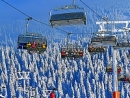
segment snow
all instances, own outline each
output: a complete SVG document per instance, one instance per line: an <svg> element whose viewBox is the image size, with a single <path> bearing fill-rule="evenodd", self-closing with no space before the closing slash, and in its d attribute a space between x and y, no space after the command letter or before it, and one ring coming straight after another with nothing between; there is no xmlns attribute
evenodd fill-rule
<svg viewBox="0 0 130 98"><path fill-rule="evenodd" d="M112 53L110 48L110 46L105 54L98 54L90 55L87 50L87 45L91 35L87 35L86 33L95 32L97 31L97 27L95 23L101 19L94 14L88 10L87 13L88 18L87 22L87 26L73 26L75 33L79 32L77 39L71 39L71 42L81 44L84 48L84 54L83 58L75 60L68 59L62 60L60 56L60 51L61 45L66 44L64 39L61 38L66 35L58 31L44 26L43 28L39 29L33 25L34 28L30 30L37 32L44 32L48 40L48 46L47 50L43 54L39 54L35 53L31 55L25 50L16 50L17 41L17 37L20 33L24 32L24 26L23 21L15 21L13 24L0 26L0 34L1 40L0 38L1 43L0 50L0 97L11 98L13 96L17 96L17 98L23 98L23 96L27 96L27 98L31 98L28 96L35 96L35 98L43 98L43 96L48 96L49 92L44 90L52 90L53 86L57 88L60 94L60 98L111 98L113 90L112 81L112 74L105 73L105 67L112 62L111 57ZM115 7L114 4L108 5L104 8L99 6L93 7L98 13L104 16L107 14L111 20L117 19L118 20L128 20L129 18L127 14L129 14L128 10L130 9L129 6L124 6L128 3L124 2L124 5L120 6L119 2ZM130 67L129 68L130 62L127 57L128 51L116 51L116 59L121 67L123 67L123 73L129 73ZM119 90L121 93L121 98L130 98L130 84L126 83L119 82ZM80 34L81 33L85 33L84 35ZM40 28L42 26L39 24ZM33 88L35 88L34 90L33 92ZM53 33L53 35L50 34ZM77 41L78 38L78 43Z"/></svg>

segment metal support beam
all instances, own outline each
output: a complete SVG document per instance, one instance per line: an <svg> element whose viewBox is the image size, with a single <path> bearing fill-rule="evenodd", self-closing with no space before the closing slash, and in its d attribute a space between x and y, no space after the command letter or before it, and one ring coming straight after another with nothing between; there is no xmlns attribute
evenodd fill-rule
<svg viewBox="0 0 130 98"><path fill-rule="evenodd" d="M130 21L104 21L100 22L96 22L97 26L98 24L100 28L98 31L98 32L102 32L102 31L106 32L107 31L111 31L112 33L115 32L123 32L130 31L130 28L128 26L130 23ZM125 24L125 26L121 28L116 28L117 23L118 24ZM111 28L107 29L109 28L105 28L105 25L111 25Z"/></svg>
<svg viewBox="0 0 130 98"><path fill-rule="evenodd" d="M113 58L112 62L113 68L113 91L118 91L118 87L117 74L117 68L116 64L117 66L116 55L116 49L115 51L112 47Z"/></svg>
<svg viewBox="0 0 130 98"><path fill-rule="evenodd" d="M113 88L113 98L120 98L120 92L118 90L118 85L117 72L117 67L116 54L116 50L113 49L113 47L110 49L112 49L113 57L112 63L113 67L112 66L113 70L113 77L112 78L113 82L112 80Z"/></svg>

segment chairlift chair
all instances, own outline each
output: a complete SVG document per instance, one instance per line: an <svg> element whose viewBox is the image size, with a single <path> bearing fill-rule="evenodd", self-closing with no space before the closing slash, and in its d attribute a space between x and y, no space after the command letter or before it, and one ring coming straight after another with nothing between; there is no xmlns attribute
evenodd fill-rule
<svg viewBox="0 0 130 98"><path fill-rule="evenodd" d="M109 64L106 68L106 72L111 73L112 71L112 66L110 65ZM117 73L121 73L121 69L122 70L120 66L117 66Z"/></svg>
<svg viewBox="0 0 130 98"><path fill-rule="evenodd" d="M32 51L39 52L37 53L42 53L46 50L47 46L47 41L46 37L41 34L37 33L30 33L27 31L28 29L28 24L29 20L33 19L30 17L28 18L27 19L26 28L26 33L22 34L21 33L18 37L17 45L17 49L25 49L30 53ZM33 44L35 43L36 48L33 48Z"/></svg>
<svg viewBox="0 0 130 98"><path fill-rule="evenodd" d="M115 46L117 42L116 36L106 35L102 36L95 36L91 38L91 43L96 46L100 46L98 45L103 46Z"/></svg>
<svg viewBox="0 0 130 98"><path fill-rule="evenodd" d="M122 76L118 76L118 81L126 82L130 83L130 76L124 75L120 75Z"/></svg>
<svg viewBox="0 0 130 98"><path fill-rule="evenodd" d="M128 53L127 58L130 59L130 54L129 55Z"/></svg>
<svg viewBox="0 0 130 98"><path fill-rule="evenodd" d="M128 40L125 38L120 38L119 40L118 38L117 45L112 47L115 49L118 50L124 50L128 49L126 50L130 49L130 40Z"/></svg>
<svg viewBox="0 0 130 98"><path fill-rule="evenodd" d="M83 57L83 48L79 45L70 44L63 46L61 49L61 58L63 58L63 59L67 57L72 58L79 58Z"/></svg>
<svg viewBox="0 0 130 98"><path fill-rule="evenodd" d="M3 89L7 87L6 86L2 86Z"/></svg>
<svg viewBox="0 0 130 98"><path fill-rule="evenodd" d="M42 34L34 33L26 33L24 34L20 34L18 37L18 49L25 49L29 51L35 51L44 52L46 50L47 46L47 41L46 37L42 36ZM35 49L31 47L33 46L31 46L33 43L34 41L36 44L36 48ZM30 43L30 46L28 46L28 43Z"/></svg>
<svg viewBox="0 0 130 98"><path fill-rule="evenodd" d="M15 94L14 96L13 94L12 98L16 98Z"/></svg>
<svg viewBox="0 0 130 98"><path fill-rule="evenodd" d="M50 11L50 25L53 27L57 26L72 25L80 25L81 24L86 25L86 13L84 9L84 8L78 6L74 4L70 5L68 5L54 9L55 10ZM81 11L76 11L78 10L83 10ZM61 13L57 13L60 12L61 11ZM75 11L70 11L73 10ZM63 12L64 11L66 12Z"/></svg>
<svg viewBox="0 0 130 98"><path fill-rule="evenodd" d="M103 53L107 51L107 47L105 46L94 46L91 44L89 44L88 47L88 52L91 54L99 53Z"/></svg>

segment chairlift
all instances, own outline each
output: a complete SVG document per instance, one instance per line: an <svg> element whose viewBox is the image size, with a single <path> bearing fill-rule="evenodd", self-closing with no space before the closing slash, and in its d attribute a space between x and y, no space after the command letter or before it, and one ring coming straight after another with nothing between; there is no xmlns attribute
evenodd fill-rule
<svg viewBox="0 0 130 98"><path fill-rule="evenodd" d="M63 59L67 57L72 58L79 58L83 57L83 47L82 49L81 45L72 44L68 44L64 46L62 46L61 51L61 58L63 58Z"/></svg>
<svg viewBox="0 0 130 98"><path fill-rule="evenodd" d="M91 44L89 44L88 47L88 52L91 54L103 53L107 51L107 47L105 46L94 46Z"/></svg>
<svg viewBox="0 0 130 98"><path fill-rule="evenodd" d="M73 1L73 4L60 7L57 8L50 11L50 25L53 27L57 26L72 25L79 25L81 24L86 25L86 14L85 9L76 5L75 4ZM76 0L72 0L74 1L75 1ZM64 11L66 12L63 12Z"/></svg>
<svg viewBox="0 0 130 98"><path fill-rule="evenodd" d="M20 84L19 83L18 88L21 88L23 86Z"/></svg>
<svg viewBox="0 0 130 98"><path fill-rule="evenodd" d="M130 83L130 76L124 75L120 75L122 76L118 76L118 81L121 81Z"/></svg>
<svg viewBox="0 0 130 98"><path fill-rule="evenodd" d="M117 44L116 46L113 46L114 49L119 50L126 50L130 49L130 40L125 39L127 38L121 38L123 39L118 39Z"/></svg>
<svg viewBox="0 0 130 98"><path fill-rule="evenodd" d="M33 87L32 90L33 91L37 90Z"/></svg>
<svg viewBox="0 0 130 98"><path fill-rule="evenodd" d="M28 21L31 19L28 19L27 23L26 26L27 24L26 29L26 33L22 34L21 33L18 37L18 43L17 41L18 44L17 49L25 49L30 53L32 51L39 52L37 53L42 53L46 50L47 46L47 41L46 37L41 34L37 33L31 33L27 32L28 25ZM36 47L34 48L33 46L34 42Z"/></svg>
<svg viewBox="0 0 130 98"><path fill-rule="evenodd" d="M93 36L92 35L91 42L93 45L94 46L115 46L117 42L117 40L116 36L111 34L113 32L107 31L101 31L97 33Z"/></svg>
<svg viewBox="0 0 130 98"><path fill-rule="evenodd" d="M16 98L15 94L14 96L13 94L12 98Z"/></svg>
<svg viewBox="0 0 130 98"><path fill-rule="evenodd" d="M110 65L109 64L106 68L106 72L111 73L112 71L112 66ZM117 73L121 73L122 68L119 66L117 66Z"/></svg>
<svg viewBox="0 0 130 98"><path fill-rule="evenodd" d="M116 36L106 35L102 36L95 36L91 38L91 43L96 46L115 46L117 42Z"/></svg>
<svg viewBox="0 0 130 98"><path fill-rule="evenodd" d="M24 92L27 93L28 93L28 91Z"/></svg>
<svg viewBox="0 0 130 98"><path fill-rule="evenodd" d="M117 43L117 45L113 47L114 49L119 50L129 50L130 48L130 41L129 36L130 38L129 34L129 31L126 30L126 32L123 32L123 35L118 36Z"/></svg>
<svg viewBox="0 0 130 98"><path fill-rule="evenodd" d="M130 54L129 55L128 53L127 58L130 59Z"/></svg>
<svg viewBox="0 0 130 98"><path fill-rule="evenodd" d="M36 51L43 52L46 50L47 46L47 39L43 36L41 35L43 34L33 33L24 33L26 34L22 34L18 36L18 49L25 49L29 51L35 51L38 52ZM32 46L35 41L36 47L37 48L33 48Z"/></svg>
<svg viewBox="0 0 130 98"><path fill-rule="evenodd" d="M7 87L6 86L2 86L3 89Z"/></svg>

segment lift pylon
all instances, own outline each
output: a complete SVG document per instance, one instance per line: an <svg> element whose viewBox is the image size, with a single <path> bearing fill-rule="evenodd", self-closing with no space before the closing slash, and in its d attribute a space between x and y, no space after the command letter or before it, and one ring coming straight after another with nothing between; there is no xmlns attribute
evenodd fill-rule
<svg viewBox="0 0 130 98"><path fill-rule="evenodd" d="M113 82L113 98L120 98L120 92L118 90L118 86L117 73L117 68L116 64L117 66L116 62L117 64L116 59L116 50L113 49L113 47L112 47L113 57L112 61L113 67L112 66L113 74L113 78L112 76L113 80L112 78Z"/></svg>

